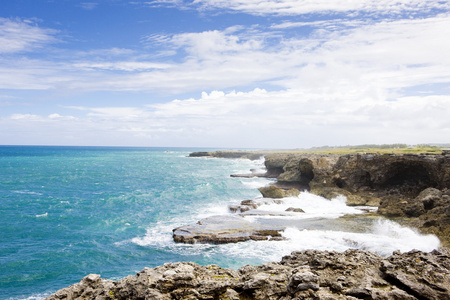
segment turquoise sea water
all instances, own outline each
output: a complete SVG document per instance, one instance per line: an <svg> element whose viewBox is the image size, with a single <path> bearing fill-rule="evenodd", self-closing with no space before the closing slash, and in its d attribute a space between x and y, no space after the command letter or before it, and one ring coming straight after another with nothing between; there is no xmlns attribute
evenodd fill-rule
<svg viewBox="0 0 450 300"><path fill-rule="evenodd" d="M132 242L133 238L144 236L152 225L165 222L169 225L181 221L190 221L190 215L206 209L214 203L227 202L234 198L255 197L258 192L243 185L241 181L232 179L229 175L249 168L250 162L231 160L207 159L194 159L186 157L192 149L126 148L58 147L2 147L0 149L0 299L19 298L43 295L76 282L88 273L99 273L105 278L117 278L131 274L147 266L152 267L168 262L184 260L206 262L201 254L170 250L165 243L142 246Z"/></svg>
<svg viewBox="0 0 450 300"><path fill-rule="evenodd" d="M226 245L186 245L173 243L171 233L173 228L191 223L208 216L228 213L227 205L260 196L257 188L271 182L261 178L231 178L232 173L247 173L251 168L262 168L262 161L222 159L188 158L189 153L198 149L73 147L0 146L0 299L41 299L59 289L77 282L87 274L98 273L104 278L117 279L137 272L146 267L153 267L175 261L191 261L206 265L214 263L224 267L237 268L246 264L256 264L279 259L291 251L310 248L336 250L343 250L354 247L377 251L381 254L387 254L400 247L405 251L414 248L434 249L439 243L434 236L422 236L409 229L387 221L357 218L361 210L346 207L342 198L330 201L303 192L299 198L286 199L286 206L302 206L306 212L301 218L284 219L268 218L266 222L290 224L285 234L288 240L281 242L250 242ZM337 219L343 214L356 216L355 218ZM266 210L279 209L268 204Z"/></svg>

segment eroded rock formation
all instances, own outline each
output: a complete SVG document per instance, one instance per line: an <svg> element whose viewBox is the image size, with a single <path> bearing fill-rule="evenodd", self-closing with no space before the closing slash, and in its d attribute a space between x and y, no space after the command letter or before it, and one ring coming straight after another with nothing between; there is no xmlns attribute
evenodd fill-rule
<svg viewBox="0 0 450 300"><path fill-rule="evenodd" d="M345 154L280 153L233 151L220 151L194 154L191 156L203 156L233 158L257 158L264 154L266 170L266 174L258 174L238 175L251 177L258 176L276 178L275 187L266 187L260 190L264 197L277 198L292 196L295 190L306 190L329 199L342 195L346 196L348 205L358 206L363 205L379 207L378 213L391 218L407 218L403 222L415 227L426 233L432 233L438 235L445 246L450 246L450 152L444 151L440 154Z"/></svg>
<svg viewBox="0 0 450 300"><path fill-rule="evenodd" d="M413 251L402 254L398 252L387 258L383 258L375 254L360 250L348 250L342 253L335 252L306 250L292 253L277 263L273 262L257 266L245 266L237 270L222 268L216 265L204 266L188 262L170 263L154 268L146 268L135 275L126 277L118 281L103 279L98 275L92 274L85 277L80 282L59 291L47 298L47 300L76 299L161 299L315 299L427 299L446 300L450 299L450 255L445 250L428 253Z"/></svg>
<svg viewBox="0 0 450 300"><path fill-rule="evenodd" d="M173 238L175 242L189 243L193 244L194 243L201 242L221 244L226 243L233 243L251 240L281 239L281 233L285 228L281 226L273 226L250 222L239 216L218 215L203 219L194 224L184 226L173 229Z"/></svg>
<svg viewBox="0 0 450 300"><path fill-rule="evenodd" d="M408 218L405 222L420 229L424 232L438 235L446 246L450 245L450 157L448 153L434 155L420 154L350 154L346 155L328 154L270 154L266 155L267 176L277 179L276 185L283 188L289 188L294 187L308 190L315 194L331 199L339 195L347 196L347 205L366 205L379 207L378 213L387 217Z"/></svg>

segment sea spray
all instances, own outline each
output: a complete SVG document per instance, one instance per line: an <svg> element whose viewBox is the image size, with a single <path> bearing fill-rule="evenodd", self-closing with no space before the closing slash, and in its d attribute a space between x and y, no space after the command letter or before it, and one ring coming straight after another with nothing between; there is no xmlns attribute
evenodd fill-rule
<svg viewBox="0 0 450 300"><path fill-rule="evenodd" d="M145 236L135 238L131 241L142 246L152 246L161 247L182 255L192 254L200 257L197 261L204 264L214 263L226 267L238 268L244 264L258 264L270 261L278 261L284 256L289 254L293 251L311 249L334 251L344 251L351 248L371 251L383 256L390 256L395 249L404 252L414 249L425 251L430 251L439 247L439 239L433 235L423 235L414 230L378 216L368 216L364 215L367 208L359 207L350 207L345 204L345 197L338 197L330 200L303 191L299 197L284 198L282 204L272 204L259 206L258 210L271 212L282 211L287 207L295 205L305 209L305 213L300 213L277 217L271 216L245 217L248 221L288 226L283 233L284 241L252 241L241 243L216 245L206 244L177 244L173 242L170 229L189 223L188 219L193 223L202 218L211 216L220 210L215 211L206 209L205 212L195 214L196 218L185 218L185 224L179 219L150 228Z"/></svg>

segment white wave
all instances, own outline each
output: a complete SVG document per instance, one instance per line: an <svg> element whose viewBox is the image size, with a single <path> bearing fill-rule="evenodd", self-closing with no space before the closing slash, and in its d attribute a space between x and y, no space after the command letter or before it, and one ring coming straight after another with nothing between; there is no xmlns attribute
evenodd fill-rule
<svg viewBox="0 0 450 300"><path fill-rule="evenodd" d="M401 226L400 224L387 220L380 219L365 233L359 233L327 230L323 231L311 230L301 230L290 228L284 232L283 236L289 239L286 246L293 250L315 249L322 250L330 250L343 251L352 248L367 250L383 256L391 255L393 251L399 250L405 252L415 249L428 252L439 247L440 243L438 238L433 235L423 235L410 228Z"/></svg>
<svg viewBox="0 0 450 300"><path fill-rule="evenodd" d="M257 189L266 185L272 181L264 178L260 178L256 179L257 178L253 178L251 179L241 179L240 181L246 188L253 189Z"/></svg>
<svg viewBox="0 0 450 300"><path fill-rule="evenodd" d="M146 233L144 236L132 238L131 242L136 244L140 246L154 246L164 248L174 243L173 241L172 234L173 225L176 224L158 222L155 226L146 229Z"/></svg>
<svg viewBox="0 0 450 300"><path fill-rule="evenodd" d="M363 233L357 233L327 230L300 230L293 228L287 228L283 235L288 240L282 241L252 241L240 243L210 246L207 248L204 246L191 245L189 249L200 253L206 249L209 251L203 255L213 258L225 256L233 257L237 260L243 260L254 261L260 263L271 261L280 261L282 257L289 254L294 251L313 249L325 251L337 251L341 252L351 248L367 250L378 254L385 257L391 255L394 251L399 250L405 252L415 249L428 252L439 247L439 241L437 237L432 235L422 235L409 228L403 227L396 223L387 220L375 222L371 232ZM381 227L384 233L378 232Z"/></svg>
<svg viewBox="0 0 450 300"><path fill-rule="evenodd" d="M51 295L49 294L51 293L47 293L43 294L39 294L30 296L26 298L18 298L21 300L42 300ZM13 298L8 299L11 300L13 300Z"/></svg>
<svg viewBox="0 0 450 300"><path fill-rule="evenodd" d="M147 229L145 236L132 238L131 242L142 246L154 247L182 255L200 255L208 259L213 263L227 257L229 262L235 262L227 267L239 267L250 262L257 264L272 261L280 261L282 257L289 254L293 251L312 249L320 250L337 251L341 252L351 248L367 250L383 256L389 256L394 251L399 250L405 252L415 249L428 252L439 247L440 243L438 238L433 235L423 235L412 229L391 221L380 218L373 221L364 232L352 232L335 230L328 228L321 230L301 229L290 227L283 232L284 241L251 241L229 244L218 245L204 244L181 244L173 242L172 229L187 224L182 219L178 222L159 223L152 227Z"/></svg>
<svg viewBox="0 0 450 300"><path fill-rule="evenodd" d="M43 217L47 217L48 216L48 212L46 212L46 213L38 215L35 216L38 218Z"/></svg>
<svg viewBox="0 0 450 300"><path fill-rule="evenodd" d="M308 192L303 192L297 197L290 197L282 199L281 203L264 204L257 209L272 212L283 212L292 207L295 208L300 208L306 213L296 213L292 215L299 219L314 218L338 218L344 215L362 214L367 207L363 209L360 207L351 207L346 205L346 199L343 195L330 200L316 195L311 194Z"/></svg>
<svg viewBox="0 0 450 300"><path fill-rule="evenodd" d="M40 196L43 195L42 193L38 192L31 191L25 190L15 190L17 191L13 191L13 193L21 194L36 195Z"/></svg>

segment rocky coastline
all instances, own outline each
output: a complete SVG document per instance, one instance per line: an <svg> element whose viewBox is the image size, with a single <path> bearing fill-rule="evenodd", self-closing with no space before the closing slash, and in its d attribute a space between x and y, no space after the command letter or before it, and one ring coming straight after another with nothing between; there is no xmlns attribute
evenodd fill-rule
<svg viewBox="0 0 450 300"><path fill-rule="evenodd" d="M203 152L190 154L194 157L206 157L239 158L257 159L264 155L265 161L266 173L258 174L232 175L245 177L254 176L266 177L277 179L272 186L259 189L265 198L281 198L293 195L299 191L306 190L314 194L330 199L342 195L346 197L348 206L366 206L377 207L377 214L393 219L401 223L418 229L422 232L437 235L440 239L443 246L450 247L450 154L447 150L437 154L379 154L375 153L353 154L276 153L264 152L228 151L219 151L215 152ZM254 208L259 203L251 203L250 208ZM247 203L243 202L241 208L245 209Z"/></svg>
<svg viewBox="0 0 450 300"><path fill-rule="evenodd" d="M256 266L245 266L237 270L222 268L216 265L204 266L189 262L170 263L154 268L146 268L135 275L116 281L100 278L100 275L90 274L77 283L61 290L45 299L51 300L62 299L450 299L450 251L448 247L450 242L450 154L446 153L435 155L416 154L412 155L351 154L347 155L223 151L192 153L190 157L212 157L257 159L264 155L267 172L235 175L245 177L262 176L276 179L275 184L259 189L264 197L259 200L244 200L240 204L228 207L236 216L216 216L174 229L173 236L175 242L186 243L231 243L252 240L281 240L281 226L262 226L248 222L242 216L251 213L257 213L257 208L264 203L295 195L303 190L331 199L339 195L347 196L347 205L365 205L378 207L377 213L417 228L423 232L437 234L444 247L429 253L414 250L406 253L395 252L387 258L367 251L353 249L342 252L309 250L293 252L279 261ZM286 215L302 213L301 208L293 207L281 213Z"/></svg>
<svg viewBox="0 0 450 300"><path fill-rule="evenodd" d="M245 266L237 270L222 268L216 265L202 266L191 262L170 263L154 268L146 268L135 275L126 277L118 281L103 279L99 275L91 274L83 278L80 282L61 290L47 298L47 300L74 299L156 299L160 300L177 299L234 299L330 299L397 299L401 300L425 299L446 300L450 299L450 254L444 250L427 253L412 251L403 254L396 252L387 259L366 251L353 249L342 252L334 252L310 250L295 252L285 257L279 262L273 262L257 266Z"/></svg>

